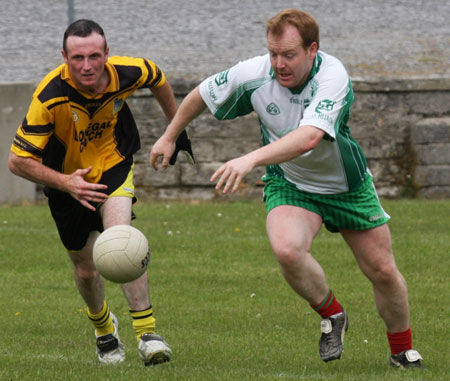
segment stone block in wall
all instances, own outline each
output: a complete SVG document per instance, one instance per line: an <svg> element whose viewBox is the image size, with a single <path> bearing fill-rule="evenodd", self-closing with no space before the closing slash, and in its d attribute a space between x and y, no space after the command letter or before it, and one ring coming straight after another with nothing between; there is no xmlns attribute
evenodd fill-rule
<svg viewBox="0 0 450 381"><path fill-rule="evenodd" d="M416 161L417 165L414 172L414 181L418 188L418 195L427 198L440 198L449 196L450 180L450 117L444 117L440 118L427 118L422 120L411 126L411 138L412 148L416 155Z"/></svg>
<svg viewBox="0 0 450 381"><path fill-rule="evenodd" d="M450 186L430 186L432 187L427 187L422 189L418 192L418 196L429 199L450 199Z"/></svg>
<svg viewBox="0 0 450 381"><path fill-rule="evenodd" d="M450 87L450 78L444 77L440 75L428 75L424 77L420 76L421 77L408 76L400 78L386 77L384 80L378 77L372 78L363 78L357 77L352 79L354 91L358 93L389 93L393 94L400 93L426 92L447 91Z"/></svg>
<svg viewBox="0 0 450 381"><path fill-rule="evenodd" d="M416 155L418 164L421 165L445 164L450 165L450 143L444 144L423 144L415 146ZM450 172L447 176L450 177Z"/></svg>
<svg viewBox="0 0 450 381"><path fill-rule="evenodd" d="M395 158L399 157L403 155L405 151L405 144L406 146L405 138L400 136L394 137L395 136L377 135L379 136L366 137L358 139L358 142L361 146L365 155L368 160L373 159L378 159Z"/></svg>
<svg viewBox="0 0 450 381"><path fill-rule="evenodd" d="M420 165L416 167L415 180L422 186L446 186L450 185L450 164L445 165L428 165L424 166Z"/></svg>
<svg viewBox="0 0 450 381"><path fill-rule="evenodd" d="M450 91L439 91L431 93L426 91L424 92L412 92L406 95L405 100L406 104L408 104L411 113L420 114L427 117L432 116L437 116L448 115L450 112Z"/></svg>
<svg viewBox="0 0 450 381"><path fill-rule="evenodd" d="M149 162L136 161L135 165L134 174L135 187L146 187L150 186L154 187L171 186L180 186L180 178L181 168L179 164L172 166L168 166L166 170L162 170L160 167L158 171L155 171Z"/></svg>
<svg viewBox="0 0 450 381"><path fill-rule="evenodd" d="M259 140L249 139L239 139L235 138L227 139L220 139L216 138L206 139L196 139L191 137L194 152L197 162L224 162L242 155L258 148L262 145Z"/></svg>
<svg viewBox="0 0 450 381"><path fill-rule="evenodd" d="M411 142L414 144L446 143L450 143L450 117L442 117L440 118L426 118L419 121L411 126Z"/></svg>
<svg viewBox="0 0 450 381"><path fill-rule="evenodd" d="M193 186L212 186L214 185L210 182L210 178L215 171L220 167L221 163L214 162L212 163L199 163L193 166L188 165L183 165L181 177L181 183L186 186L186 185Z"/></svg>
<svg viewBox="0 0 450 381"><path fill-rule="evenodd" d="M405 115L409 109L408 105L404 101L404 96L397 94L393 95L389 93L377 92L373 92L371 93L355 93L354 98L354 102L352 106L352 114L356 112L360 112L368 115L368 113L375 112L380 116L387 115L393 112L399 113Z"/></svg>
<svg viewBox="0 0 450 381"><path fill-rule="evenodd" d="M363 139L368 140L376 139L381 142L393 139L406 141L409 134L410 126L415 123L416 123L419 118L415 116L406 116L394 113L387 114L379 112L373 112L369 113L353 113L349 123L352 135L357 141L361 143Z"/></svg>
<svg viewBox="0 0 450 381"><path fill-rule="evenodd" d="M188 127L192 138L208 137L239 138L246 139L247 137L261 139L260 134L260 128L257 116L253 113L231 120L217 120L207 109L203 113L190 123Z"/></svg>
<svg viewBox="0 0 450 381"><path fill-rule="evenodd" d="M151 119L155 118L164 117L164 114L158 102L150 93L146 96L132 96L127 99L127 103L129 106L136 120L137 119Z"/></svg>

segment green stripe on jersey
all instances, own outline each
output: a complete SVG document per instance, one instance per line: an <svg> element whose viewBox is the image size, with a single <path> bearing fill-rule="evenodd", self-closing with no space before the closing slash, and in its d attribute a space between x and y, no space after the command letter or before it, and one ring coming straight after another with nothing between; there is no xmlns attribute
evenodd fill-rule
<svg viewBox="0 0 450 381"><path fill-rule="evenodd" d="M217 119L222 120L227 119L231 119L248 114L253 111L253 107L250 99L253 92L266 83L273 80L270 76L265 78L257 79L250 81L244 83L237 88L231 95L216 111L214 115Z"/></svg>
<svg viewBox="0 0 450 381"><path fill-rule="evenodd" d="M366 173L367 163L365 157L361 148L356 141L350 134L350 129L347 124L350 116L350 110L354 100L354 96L351 82L349 79L348 89L348 93L343 101L345 105L341 110L335 124L335 128L339 129L336 133L336 138L341 155L349 191L351 191L358 187L364 180Z"/></svg>

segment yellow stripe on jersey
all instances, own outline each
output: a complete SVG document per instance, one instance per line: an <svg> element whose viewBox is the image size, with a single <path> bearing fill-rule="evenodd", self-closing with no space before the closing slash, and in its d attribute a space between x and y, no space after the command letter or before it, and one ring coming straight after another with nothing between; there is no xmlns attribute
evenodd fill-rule
<svg viewBox="0 0 450 381"><path fill-rule="evenodd" d="M147 59L115 56L108 59L105 68L110 75L110 83L103 93L94 95L78 90L70 76L69 69L66 64L61 65L46 76L35 90L27 115L17 131L11 150L19 156L36 158L51 168L67 174L81 168L94 167L86 177L86 181L97 183L104 172L133 155L140 147L138 130L126 100L133 92L140 88L157 88L165 84L166 79L164 74L155 63Z"/></svg>

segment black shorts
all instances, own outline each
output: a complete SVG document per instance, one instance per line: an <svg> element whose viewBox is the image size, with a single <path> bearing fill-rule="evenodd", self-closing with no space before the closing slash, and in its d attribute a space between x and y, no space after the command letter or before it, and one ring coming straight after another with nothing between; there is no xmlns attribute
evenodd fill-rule
<svg viewBox="0 0 450 381"><path fill-rule="evenodd" d="M72 251L76 251L80 250L86 245L90 232L94 231L103 232L103 226L102 219L99 211L93 211L83 206L69 194L52 189L46 188L44 192L48 198L49 207L53 218L55 222L62 242L66 249ZM124 183L132 167L133 162L130 158L107 171L102 176L99 183L108 185L108 189L101 191L109 195Z"/></svg>

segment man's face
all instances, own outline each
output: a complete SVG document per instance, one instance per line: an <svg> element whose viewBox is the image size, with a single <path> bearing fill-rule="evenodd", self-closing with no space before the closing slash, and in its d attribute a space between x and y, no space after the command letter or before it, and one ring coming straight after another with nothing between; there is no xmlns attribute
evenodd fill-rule
<svg viewBox="0 0 450 381"><path fill-rule="evenodd" d="M317 50L317 43L313 42L310 46L304 49L302 45L302 39L296 27L288 24L284 27L283 33L278 36L269 33L267 37L270 60L278 81L282 86L296 90L300 88L306 80L311 70Z"/></svg>
<svg viewBox="0 0 450 381"><path fill-rule="evenodd" d="M93 33L87 37L69 36L66 41L66 52L62 51L65 63L69 66L70 74L77 87L81 90L96 93L104 90L105 84L105 77L104 73L105 64L108 58L108 47L105 51L105 41L103 36L97 33Z"/></svg>

